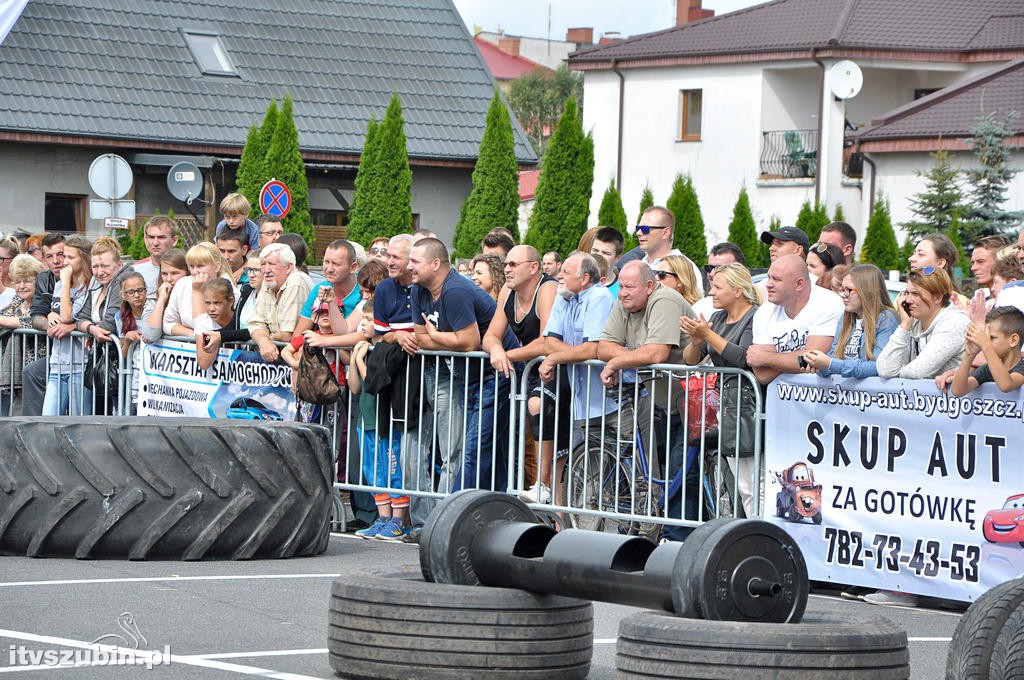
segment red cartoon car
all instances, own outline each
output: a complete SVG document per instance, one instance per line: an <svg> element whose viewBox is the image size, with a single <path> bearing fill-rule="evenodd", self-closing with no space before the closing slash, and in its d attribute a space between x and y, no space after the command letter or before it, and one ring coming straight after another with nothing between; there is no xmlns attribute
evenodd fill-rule
<svg viewBox="0 0 1024 680"><path fill-rule="evenodd" d="M995 543L1018 543L1024 548L1024 493L1010 496L1006 500L1002 509L990 510L986 515L983 522L983 533L986 540Z"/></svg>
<svg viewBox="0 0 1024 680"><path fill-rule="evenodd" d="M776 497L776 513L779 518L783 517L792 522L798 522L805 518L810 518L814 524L820 524L822 520L821 506L822 494L822 485L815 484L813 472L804 462L799 462L780 472L774 472L781 488Z"/></svg>

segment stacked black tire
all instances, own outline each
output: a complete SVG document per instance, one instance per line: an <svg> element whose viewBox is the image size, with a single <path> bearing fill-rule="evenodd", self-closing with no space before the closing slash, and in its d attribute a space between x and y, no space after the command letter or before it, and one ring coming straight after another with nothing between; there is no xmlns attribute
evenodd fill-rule
<svg viewBox="0 0 1024 680"><path fill-rule="evenodd" d="M420 573L364 574L343 575L333 582L329 613L328 647L331 667L341 676L360 679L466 679L581 680L589 674L593 640L593 611L591 602L568 598L537 595L519 590L423 582Z"/></svg>
<svg viewBox="0 0 1024 680"><path fill-rule="evenodd" d="M270 423L207 419L63 417L0 419L0 554L54 557L179 560L281 558L323 553L328 544L332 481L330 435L325 428L294 423Z"/></svg>
<svg viewBox="0 0 1024 680"><path fill-rule="evenodd" d="M1024 680L1024 578L1008 581L989 590L970 606L961 619L954 633L947 660L946 680Z"/></svg>
<svg viewBox="0 0 1024 680"><path fill-rule="evenodd" d="M910 675L906 632L885 618L855 620L817 615L806 615L801 623L778 624L701 620L675 617L668 613L647 611L622 619L615 653L619 680L644 680L657 678L719 680L906 680Z"/></svg>

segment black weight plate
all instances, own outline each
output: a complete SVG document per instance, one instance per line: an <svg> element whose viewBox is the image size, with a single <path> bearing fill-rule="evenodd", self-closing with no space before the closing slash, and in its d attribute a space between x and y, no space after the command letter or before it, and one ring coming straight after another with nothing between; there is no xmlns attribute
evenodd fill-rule
<svg viewBox="0 0 1024 680"><path fill-rule="evenodd" d="M736 521L736 518L720 517L708 521L698 526L686 538L676 557L673 567L672 580L672 598L675 616L684 617L697 617L696 604L690 590L690 575L692 566L698 554L706 539L721 526Z"/></svg>
<svg viewBox="0 0 1024 680"><path fill-rule="evenodd" d="M443 502L424 541L422 535L419 555L421 567L425 578L430 577L434 582L467 585L480 585L481 582L469 560L469 552L474 538L493 524L503 522L536 522L536 516L520 499L502 493L480 490L466 490L452 495Z"/></svg>
<svg viewBox="0 0 1024 680"><path fill-rule="evenodd" d="M806 607L809 589L806 565L798 545L785 531L770 523L758 520L738 520L719 527L705 539L691 565L689 574L690 596L696 604L697 614L702 618L713 620L789 623L799 622ZM750 592L751 582L756 579L777 586L778 592L774 595L757 595Z"/></svg>

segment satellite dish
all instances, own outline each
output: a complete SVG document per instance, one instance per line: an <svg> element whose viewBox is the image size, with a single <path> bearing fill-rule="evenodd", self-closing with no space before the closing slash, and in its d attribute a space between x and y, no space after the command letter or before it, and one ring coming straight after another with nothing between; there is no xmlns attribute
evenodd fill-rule
<svg viewBox="0 0 1024 680"><path fill-rule="evenodd" d="M831 91L838 101L855 97L859 92L863 84L863 74L859 66L850 60L842 60L831 66L829 79Z"/></svg>
<svg viewBox="0 0 1024 680"><path fill-rule="evenodd" d="M187 204L200 197L203 190L203 176L197 166L189 162L180 162L171 167L167 177L167 184L169 192L177 199Z"/></svg>

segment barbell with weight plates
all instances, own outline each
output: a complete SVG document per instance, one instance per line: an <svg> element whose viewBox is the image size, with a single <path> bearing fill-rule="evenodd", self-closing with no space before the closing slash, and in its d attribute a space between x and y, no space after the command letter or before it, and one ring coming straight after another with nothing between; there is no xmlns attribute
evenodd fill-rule
<svg viewBox="0 0 1024 680"><path fill-rule="evenodd" d="M420 564L425 580L441 583L518 588L544 594L566 596L670 611L681 617L760 622L800 622L806 606L809 589L807 569L799 547L787 533L767 521L719 518L700 525L683 543L669 542L659 545L645 538L570 529L559 532L537 521L532 511L517 498L496 491L466 490L451 495L437 505L426 522L420 545Z"/></svg>

